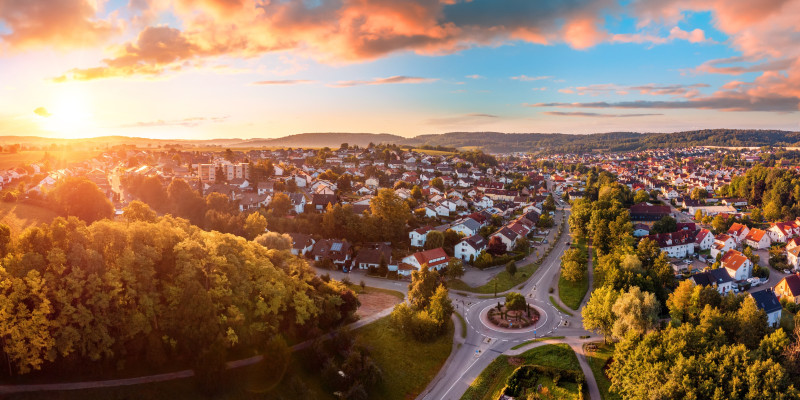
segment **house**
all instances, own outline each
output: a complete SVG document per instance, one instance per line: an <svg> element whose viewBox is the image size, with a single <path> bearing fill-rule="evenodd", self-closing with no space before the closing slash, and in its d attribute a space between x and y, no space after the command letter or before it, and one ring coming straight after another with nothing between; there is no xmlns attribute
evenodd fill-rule
<svg viewBox="0 0 800 400"><path fill-rule="evenodd" d="M410 241L412 247L423 247L426 241L428 232L434 229L430 226L426 226L411 231L409 234Z"/></svg>
<svg viewBox="0 0 800 400"><path fill-rule="evenodd" d="M645 224L638 223L634 225L634 229L633 236L636 237L641 237L648 236L650 233L650 228L649 226Z"/></svg>
<svg viewBox="0 0 800 400"><path fill-rule="evenodd" d="M676 232L648 235L647 238L656 242L663 252L667 253L668 257L678 258L682 258L688 255L694 254L694 242L692 232L682 230Z"/></svg>
<svg viewBox="0 0 800 400"><path fill-rule="evenodd" d="M239 201L239 207L240 211L252 210L256 210L262 207L268 206L271 200L272 196L268 194L260 194L252 192L248 192L243 194Z"/></svg>
<svg viewBox="0 0 800 400"><path fill-rule="evenodd" d="M386 263L387 267L391 264L391 259L392 251L390 243L382 242L371 242L367 243L364 243L356 256L354 260L354 268L365 269L374 268L378 268L382 260Z"/></svg>
<svg viewBox="0 0 800 400"><path fill-rule="evenodd" d="M730 236L725 234L720 234L715 237L714 242L710 248L710 255L712 260L716 259L718 254L724 254L728 251L736 247L736 243L734 239Z"/></svg>
<svg viewBox="0 0 800 400"><path fill-rule="evenodd" d="M733 289L734 280L722 267L717 269L713 269L693 275L691 278L696 285L707 286L714 286L720 294L725 294L729 292Z"/></svg>
<svg viewBox="0 0 800 400"><path fill-rule="evenodd" d="M291 233L287 234L291 237L292 244L291 253L294 255L302 255L304 256L309 253L312 249L315 242L310 235L299 233Z"/></svg>
<svg viewBox="0 0 800 400"><path fill-rule="evenodd" d="M785 247L787 251L798 246L800 246L800 238L796 237L791 239L787 242L786 247Z"/></svg>
<svg viewBox="0 0 800 400"><path fill-rule="evenodd" d="M771 243L770 236L763 230L757 228L753 228L747 235L744 242L749 246L757 250L769 248Z"/></svg>
<svg viewBox="0 0 800 400"><path fill-rule="evenodd" d="M780 242L784 243L795 236L796 236L798 227L794 222L779 222L777 223L773 223L767 230L768 233L772 242Z"/></svg>
<svg viewBox="0 0 800 400"><path fill-rule="evenodd" d="M750 296L754 299L757 306L767 314L768 325L772 327L777 327L781 319L782 305L773 291L774 290L768 288L760 291L750 293Z"/></svg>
<svg viewBox="0 0 800 400"><path fill-rule="evenodd" d="M800 269L800 246L795 246L787 250L787 260L790 265L795 269Z"/></svg>
<svg viewBox="0 0 800 400"><path fill-rule="evenodd" d="M379 186L379 180L375 177L371 177L365 180L365 186L371 189L377 189Z"/></svg>
<svg viewBox="0 0 800 400"><path fill-rule="evenodd" d="M313 194L311 203L315 211L320 212L325 212L328 205L333 205L337 204L338 200L337 196L332 194Z"/></svg>
<svg viewBox="0 0 800 400"><path fill-rule="evenodd" d="M714 237L710 231L706 229L701 229L697 234L695 238L695 247L701 251L710 249L714 242Z"/></svg>
<svg viewBox="0 0 800 400"><path fill-rule="evenodd" d="M723 255L721 262L721 267L725 269L734 280L743 280L751 277L753 266L751 261L739 251L735 250L730 250Z"/></svg>
<svg viewBox="0 0 800 400"><path fill-rule="evenodd" d="M466 262L473 262L486 247L489 242L481 236L476 234L463 239L458 243L456 245L454 251L454 256Z"/></svg>
<svg viewBox="0 0 800 400"><path fill-rule="evenodd" d="M410 274L410 271L421 269L423 265L427 265L431 269L436 270L440 270L446 266L449 260L449 258L441 247L415 253L404 258L402 260L398 266L398 273L402 275ZM406 266L406 268L399 268L402 266ZM409 271L408 273L404 273L404 271ZM411 269L408 268L409 265Z"/></svg>
<svg viewBox="0 0 800 400"><path fill-rule="evenodd" d="M474 235L478 233L481 227L480 223L471 218L464 218L464 219L457 221L452 225L450 229L454 231L462 234L465 236L470 236Z"/></svg>
<svg viewBox="0 0 800 400"><path fill-rule="evenodd" d="M728 228L727 234L732 237L737 245L742 243L751 230L748 227L742 224L737 223L733 223L729 229Z"/></svg>
<svg viewBox="0 0 800 400"><path fill-rule="evenodd" d="M306 201L306 197L301 193L288 193L289 198L294 212L297 214L303 213L305 210Z"/></svg>
<svg viewBox="0 0 800 400"><path fill-rule="evenodd" d="M800 275L796 274L792 274L785 277L777 284L773 288L775 295L780 299L786 298L790 301L792 301L797 304L800 304Z"/></svg>
<svg viewBox="0 0 800 400"><path fill-rule="evenodd" d="M630 219L633 221L656 221L660 220L665 216L670 215L670 206L663 206L651 205L648 203L644 202L642 203L636 204L630 207Z"/></svg>
<svg viewBox="0 0 800 400"><path fill-rule="evenodd" d="M333 263L339 266L346 266L351 259L351 245L347 241L332 239L322 239L314 244L311 252L312 258L316 261L321 261L326 258L332 259Z"/></svg>
<svg viewBox="0 0 800 400"><path fill-rule="evenodd" d="M490 238L495 236L500 238L500 240L504 243L506 247L506 251L509 251L513 249L516 243L516 241L520 236L515 232L507 227L509 226L504 226L490 236Z"/></svg>

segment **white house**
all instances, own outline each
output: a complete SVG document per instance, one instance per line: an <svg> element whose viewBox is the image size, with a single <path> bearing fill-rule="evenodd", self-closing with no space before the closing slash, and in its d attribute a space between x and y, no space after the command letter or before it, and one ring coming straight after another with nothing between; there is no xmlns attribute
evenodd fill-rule
<svg viewBox="0 0 800 400"><path fill-rule="evenodd" d="M748 246L752 247L757 250L769 248L771 244L770 236L763 230L757 228L753 228L748 234L745 238L745 242Z"/></svg>
<svg viewBox="0 0 800 400"><path fill-rule="evenodd" d="M475 220L471 218L465 218L455 222L450 228L454 231L462 234L465 236L471 236L477 234L481 227L480 223Z"/></svg>
<svg viewBox="0 0 800 400"><path fill-rule="evenodd" d="M486 239L479 235L472 235L462 240L455 246L454 253L455 257L467 262L473 262L486 247L488 243Z"/></svg>
<svg viewBox="0 0 800 400"><path fill-rule="evenodd" d="M773 223L767 230L768 233L772 242L779 242L786 243L790 239L797 235L797 229L800 229L794 222L784 223L786 222L780 222L776 223Z"/></svg>
<svg viewBox="0 0 800 400"><path fill-rule="evenodd" d="M739 251L735 250L730 250L722 257L721 267L725 269L734 280L743 280L751 277L753 266L751 261Z"/></svg>
<svg viewBox="0 0 800 400"><path fill-rule="evenodd" d="M647 236L647 238L656 242L663 252L667 253L668 257L681 258L694 254L694 247L695 245L690 232L686 230L676 232L656 234Z"/></svg>
<svg viewBox="0 0 800 400"><path fill-rule="evenodd" d="M790 265L795 269L800 269L800 246L795 246L788 250L787 251L787 260Z"/></svg>
<svg viewBox="0 0 800 400"><path fill-rule="evenodd" d="M411 247L423 247L426 241L428 232L434 229L430 226L426 226L410 231L409 236L411 243Z"/></svg>
<svg viewBox="0 0 800 400"><path fill-rule="evenodd" d="M707 286L711 286L715 287L719 293L724 295L732 290L734 281L732 277L727 272L725 269L720 268L709 270L696 274L691 277L692 281L697 285Z"/></svg>
<svg viewBox="0 0 800 400"><path fill-rule="evenodd" d="M724 254L728 251L736 247L736 243L734 239L729 235L724 234L720 234L715 237L714 242L710 248L710 255L713 261L716 258L718 254Z"/></svg>
<svg viewBox="0 0 800 400"><path fill-rule="evenodd" d="M742 224L737 223L733 223L727 232L728 235L732 237L737 245L742 243L750 232L750 229L746 226Z"/></svg>
<svg viewBox="0 0 800 400"><path fill-rule="evenodd" d="M427 265L430 269L437 270L441 270L448 264L449 258L441 247L412 254L402 259L399 267L405 266L409 266L414 269L405 268L398 268L398 273L402 275L410 275L410 273L413 269L419 270L423 265Z"/></svg>
<svg viewBox="0 0 800 400"><path fill-rule="evenodd" d="M700 250L706 250L710 249L714 242L714 237L710 231L706 229L701 229L698 233L695 238L695 243L696 247Z"/></svg>
<svg viewBox="0 0 800 400"><path fill-rule="evenodd" d="M780 321L783 307L772 289L769 288L764 290L753 292L749 295L755 300L757 307L767 313L768 325L772 327L777 327Z"/></svg>

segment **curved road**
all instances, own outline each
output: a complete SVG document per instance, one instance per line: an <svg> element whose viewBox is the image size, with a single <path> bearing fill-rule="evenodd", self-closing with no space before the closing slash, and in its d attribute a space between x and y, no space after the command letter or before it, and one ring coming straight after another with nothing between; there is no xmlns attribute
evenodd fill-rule
<svg viewBox="0 0 800 400"><path fill-rule="evenodd" d="M460 347L456 346L442 370L418 399L423 400L444 400L459 399L478 375L500 354L518 354L541 343L568 343L576 353L587 382L590 398L594 400L601 400L599 389L583 352L582 344L599 339L583 329L579 312L573 312L574 316L569 316L562 313L551 304L550 295L558 302L558 283L561 256L568 247L570 238L568 230L557 243L542 265L521 289L512 289L525 295L528 300L541 314L540 321L531 328L515 331L494 327L483 320L484 311L497 304L497 299L477 300L472 296L467 296L451 293L458 312L464 316L467 323L467 334ZM551 340L526 346L522 349L512 350L514 346L526 341L547 336L565 336L563 340ZM569 208L564 208L564 218L569 218ZM580 339L581 336L592 336L587 339ZM553 293L549 293L550 287L554 289ZM456 340L462 340L457 334Z"/></svg>

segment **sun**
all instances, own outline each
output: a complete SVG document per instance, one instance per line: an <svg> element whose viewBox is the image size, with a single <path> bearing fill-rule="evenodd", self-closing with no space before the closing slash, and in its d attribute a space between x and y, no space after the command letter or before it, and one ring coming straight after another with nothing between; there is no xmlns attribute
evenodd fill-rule
<svg viewBox="0 0 800 400"><path fill-rule="evenodd" d="M59 136L66 138L84 137L90 134L89 131L93 124L92 114L87 93L82 90L73 88L56 93L53 99L52 105L45 107L46 111L42 113L37 117L42 128Z"/></svg>

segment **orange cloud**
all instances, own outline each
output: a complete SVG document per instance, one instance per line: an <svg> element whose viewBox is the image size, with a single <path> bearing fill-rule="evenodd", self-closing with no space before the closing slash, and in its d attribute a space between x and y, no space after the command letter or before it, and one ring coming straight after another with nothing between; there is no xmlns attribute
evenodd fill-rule
<svg viewBox="0 0 800 400"><path fill-rule="evenodd" d="M90 47L106 41L114 34L118 32L118 27L108 21L96 18L97 9L95 1L85 0L0 0L0 22L6 25L10 33L0 36L2 42L14 49L23 49L45 47L64 49L78 47Z"/></svg>

